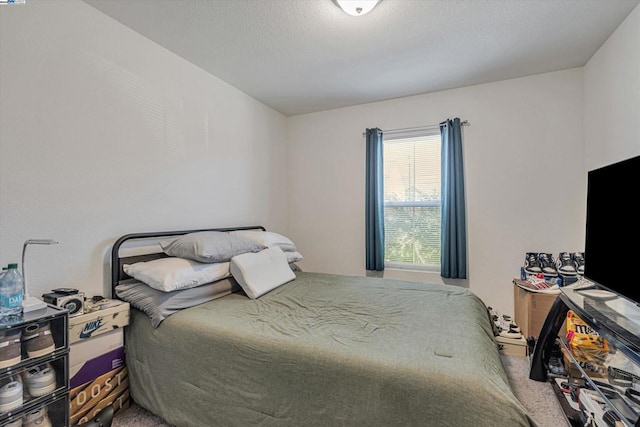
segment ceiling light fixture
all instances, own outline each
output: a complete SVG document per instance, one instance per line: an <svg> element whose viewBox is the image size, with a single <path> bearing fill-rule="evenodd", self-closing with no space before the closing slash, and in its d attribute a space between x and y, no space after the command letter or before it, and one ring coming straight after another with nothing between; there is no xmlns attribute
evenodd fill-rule
<svg viewBox="0 0 640 427"><path fill-rule="evenodd" d="M369 12L378 4L380 0L335 0L339 7L348 14L354 16L360 16L364 15Z"/></svg>

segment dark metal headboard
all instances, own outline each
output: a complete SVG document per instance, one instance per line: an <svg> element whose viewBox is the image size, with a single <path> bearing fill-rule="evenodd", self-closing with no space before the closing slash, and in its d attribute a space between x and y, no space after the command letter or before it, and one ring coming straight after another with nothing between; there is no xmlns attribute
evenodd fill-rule
<svg viewBox="0 0 640 427"><path fill-rule="evenodd" d="M136 262L141 262L166 257L164 253L160 252L126 257L120 257L119 253L121 245L130 240L137 240L176 236L205 231L217 231L224 232L240 230L249 230L253 229L266 230L263 226L243 226L241 227L219 228L192 230L170 231L135 233L125 235L116 240L112 248L111 263L111 273L112 277L111 294L111 298L118 299L114 289L120 281L130 277L124 271L122 267L125 264L130 264Z"/></svg>

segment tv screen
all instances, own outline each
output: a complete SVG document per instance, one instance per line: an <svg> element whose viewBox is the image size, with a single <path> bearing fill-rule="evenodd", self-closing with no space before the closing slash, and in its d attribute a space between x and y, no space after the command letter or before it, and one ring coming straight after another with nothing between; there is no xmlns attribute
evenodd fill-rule
<svg viewBox="0 0 640 427"><path fill-rule="evenodd" d="M635 250L628 250L640 244L640 213L635 206L640 190L640 156L632 158L589 171L588 177L584 276L588 279L635 302L640 305L640 280L635 273Z"/></svg>

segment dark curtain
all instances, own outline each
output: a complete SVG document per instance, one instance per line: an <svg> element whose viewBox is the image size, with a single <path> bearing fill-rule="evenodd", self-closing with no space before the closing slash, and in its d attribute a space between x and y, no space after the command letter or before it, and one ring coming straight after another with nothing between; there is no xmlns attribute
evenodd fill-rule
<svg viewBox="0 0 640 427"><path fill-rule="evenodd" d="M441 139L442 143L441 156L442 163L441 168L442 215L441 246L441 274L442 278L467 279L466 218L461 127L460 118L446 120L440 124Z"/></svg>
<svg viewBox="0 0 640 427"><path fill-rule="evenodd" d="M366 270L384 271L384 202L383 183L384 179L383 166L383 134L381 130L377 128L366 129L366 245Z"/></svg>

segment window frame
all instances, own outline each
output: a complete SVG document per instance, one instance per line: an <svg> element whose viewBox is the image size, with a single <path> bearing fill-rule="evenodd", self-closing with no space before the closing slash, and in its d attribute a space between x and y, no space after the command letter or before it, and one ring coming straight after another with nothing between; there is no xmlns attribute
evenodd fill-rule
<svg viewBox="0 0 640 427"><path fill-rule="evenodd" d="M425 137L438 136L440 140L440 156L442 152L441 146L442 140L439 126L429 128L393 131L388 131L383 134L383 144L392 144L396 141L401 140L418 137ZM424 272L439 273L441 269L440 263L436 264L420 264L391 261L384 260L385 269L393 269L407 271L417 271ZM437 206L442 207L442 194L439 201L422 201L400 202L391 202L383 201L383 209L387 207L433 207ZM387 231L385 226L385 253L387 248ZM440 219L440 227L442 227L442 219ZM440 175L440 184L443 178ZM440 251L442 250L442 246L440 242ZM384 179L384 168L383 170L383 181Z"/></svg>

